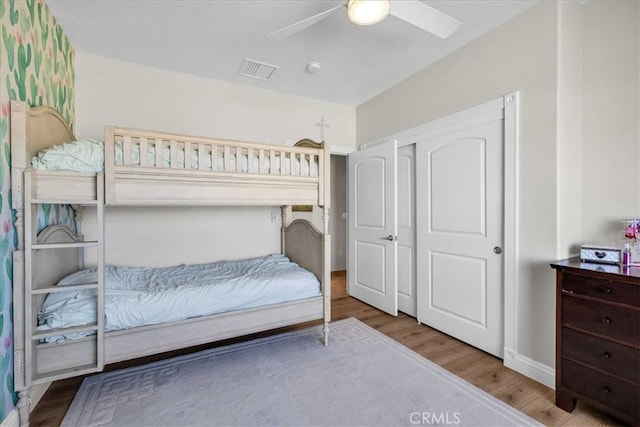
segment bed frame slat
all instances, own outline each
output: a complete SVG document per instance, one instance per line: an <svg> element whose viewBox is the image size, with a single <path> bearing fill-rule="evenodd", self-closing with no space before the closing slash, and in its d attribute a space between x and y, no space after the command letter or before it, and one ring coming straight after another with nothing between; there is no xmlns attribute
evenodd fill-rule
<svg viewBox="0 0 640 427"><path fill-rule="evenodd" d="M163 159L164 141L161 139L156 139L155 142L155 168L164 168Z"/></svg>
<svg viewBox="0 0 640 427"><path fill-rule="evenodd" d="M248 149L247 158L247 162L248 166L247 171L249 173L259 173L259 167L257 171L254 164L254 160L255 156L254 153L254 149L250 148Z"/></svg>
<svg viewBox="0 0 640 427"><path fill-rule="evenodd" d="M219 156L219 147L215 144L211 146L211 170L214 171L218 170L218 165L217 167Z"/></svg>
<svg viewBox="0 0 640 427"><path fill-rule="evenodd" d="M139 163L141 167L146 167L148 163L147 161L148 145L147 139L146 137L142 137L140 138L139 147Z"/></svg>
<svg viewBox="0 0 640 427"><path fill-rule="evenodd" d="M265 150L263 149L259 149L259 157L258 172L261 173L261 174L266 172L264 163L265 161Z"/></svg>
<svg viewBox="0 0 640 427"><path fill-rule="evenodd" d="M174 139L170 140L170 166L173 170L178 168L178 142Z"/></svg>
<svg viewBox="0 0 640 427"><path fill-rule="evenodd" d="M184 168L187 169L191 169L191 162L192 162L191 158L192 150L191 146L191 142L185 140L184 145Z"/></svg>
<svg viewBox="0 0 640 427"><path fill-rule="evenodd" d="M123 137L123 164L126 165L131 165L131 157L132 145L131 138L128 134Z"/></svg>
<svg viewBox="0 0 640 427"><path fill-rule="evenodd" d="M201 170L205 170L205 151L206 151L204 143L199 143L198 146L198 169Z"/></svg>
<svg viewBox="0 0 640 427"><path fill-rule="evenodd" d="M243 172L242 161L243 152L242 147L238 146L235 149L236 168L235 171L238 172Z"/></svg>
<svg viewBox="0 0 640 427"><path fill-rule="evenodd" d="M223 170L228 172L232 170L231 167L232 163L231 161L230 148L227 144L224 147L224 168Z"/></svg>
<svg viewBox="0 0 640 427"><path fill-rule="evenodd" d="M275 150L271 149L273 150L269 150L269 156L270 164L269 173L273 175L274 174L276 174L276 154Z"/></svg>

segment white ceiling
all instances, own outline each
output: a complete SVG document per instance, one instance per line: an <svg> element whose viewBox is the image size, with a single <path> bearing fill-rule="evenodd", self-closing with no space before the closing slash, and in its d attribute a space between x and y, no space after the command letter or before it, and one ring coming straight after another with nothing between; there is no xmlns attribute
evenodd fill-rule
<svg viewBox="0 0 640 427"><path fill-rule="evenodd" d="M444 41L391 15L374 26L361 27L351 23L346 16L346 9L280 42L275 42L267 37L268 33L337 5L345 4L347 0L197 0L47 0L48 5L77 50L98 55L231 82L250 85L346 105L358 105L450 53L530 7L540 0L428 0L424 2L461 21L463 27ZM237 75L244 57L280 66L268 81L255 80ZM306 73L305 68L310 61L318 61L322 68L315 74Z"/></svg>

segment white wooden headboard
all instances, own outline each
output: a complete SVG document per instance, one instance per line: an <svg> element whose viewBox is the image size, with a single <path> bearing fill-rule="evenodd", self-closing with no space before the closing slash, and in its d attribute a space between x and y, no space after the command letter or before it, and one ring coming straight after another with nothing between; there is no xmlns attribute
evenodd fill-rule
<svg viewBox="0 0 640 427"><path fill-rule="evenodd" d="M31 107L23 102L11 101L11 120L10 124L11 134L11 158L12 168L28 168L32 157L43 149L76 139L64 118L53 108L46 106Z"/></svg>

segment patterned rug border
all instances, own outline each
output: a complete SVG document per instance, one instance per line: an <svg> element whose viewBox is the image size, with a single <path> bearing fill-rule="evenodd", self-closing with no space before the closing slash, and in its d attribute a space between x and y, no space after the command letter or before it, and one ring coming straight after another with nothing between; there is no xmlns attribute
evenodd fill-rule
<svg viewBox="0 0 640 427"><path fill-rule="evenodd" d="M147 364L98 374L85 378L66 414L62 426L73 426L81 415L85 399L90 392L93 384L109 381L114 378L119 378L160 369L167 365L173 365L178 360L182 363L210 356L214 353L219 355L283 341L303 335L313 335L321 346L322 326L314 326L303 329L213 348L154 362ZM429 372L465 394L470 398L480 403L489 410L502 414L508 413L513 420L515 424L526 426L533 425L538 426L542 425L535 420L433 362L400 343L394 340L357 319L352 317L330 323L331 329L344 325L356 327L364 333L378 341L394 352L400 353L416 366ZM331 331L329 337L329 346L331 346Z"/></svg>

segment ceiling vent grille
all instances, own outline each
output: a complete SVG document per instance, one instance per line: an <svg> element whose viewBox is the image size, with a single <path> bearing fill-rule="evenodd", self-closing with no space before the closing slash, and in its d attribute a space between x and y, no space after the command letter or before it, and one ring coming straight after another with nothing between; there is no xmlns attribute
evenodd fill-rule
<svg viewBox="0 0 640 427"><path fill-rule="evenodd" d="M238 74L242 76L256 79L261 80L268 80L279 67L277 66L254 60L247 58L245 58L240 67Z"/></svg>

